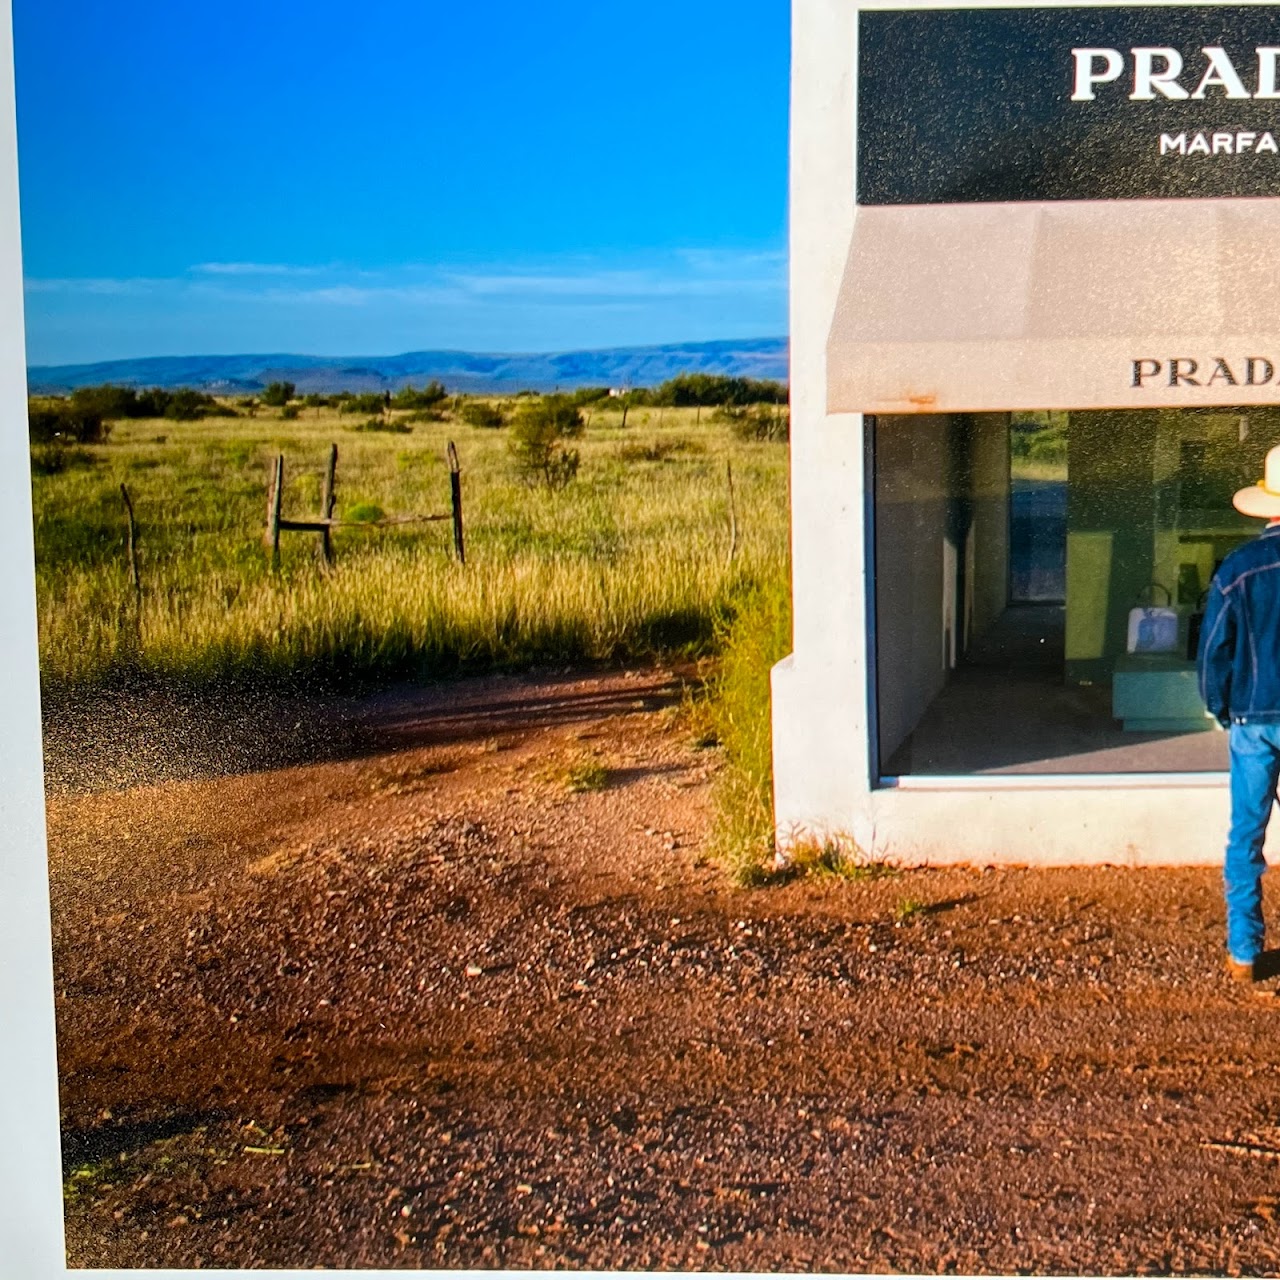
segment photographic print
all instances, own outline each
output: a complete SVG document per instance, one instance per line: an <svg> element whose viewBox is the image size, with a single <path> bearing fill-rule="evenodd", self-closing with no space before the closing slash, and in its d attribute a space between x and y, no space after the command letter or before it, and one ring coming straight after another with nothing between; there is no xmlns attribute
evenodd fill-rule
<svg viewBox="0 0 1280 1280"><path fill-rule="evenodd" d="M14 46L24 308L30 542L18 599L35 598L65 1261L70 1269L531 1269L1269 1275L1278 1268L1277 977L1262 887L1280 759L1280 326L1269 246L1280 226L1280 22L1270 4L951 6L822 1L653 7L298 3L92 6L15 0Z"/></svg>

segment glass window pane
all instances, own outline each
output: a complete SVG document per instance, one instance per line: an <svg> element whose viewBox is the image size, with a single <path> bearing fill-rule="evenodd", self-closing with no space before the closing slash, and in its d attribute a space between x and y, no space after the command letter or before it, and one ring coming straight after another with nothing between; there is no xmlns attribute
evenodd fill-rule
<svg viewBox="0 0 1280 1280"><path fill-rule="evenodd" d="M1214 570L1231 549L1262 531L1262 522L1239 516L1230 503L1236 489L1258 481L1267 449L1280 442L1280 409L1216 409L879 417L873 422L877 721L881 774L913 774L1224 771L1227 743L1199 702L1194 657L1205 594Z"/></svg>

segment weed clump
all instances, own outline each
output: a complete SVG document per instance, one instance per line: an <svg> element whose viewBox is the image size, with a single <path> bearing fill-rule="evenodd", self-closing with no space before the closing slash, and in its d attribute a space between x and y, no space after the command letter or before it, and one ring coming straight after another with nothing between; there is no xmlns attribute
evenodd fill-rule
<svg viewBox="0 0 1280 1280"><path fill-rule="evenodd" d="M580 463L579 450L568 448L562 441L577 438L582 434L585 424L580 410L569 396L550 395L520 405L513 419L509 446L520 474L531 484L540 484L551 492L565 488L577 475Z"/></svg>
<svg viewBox="0 0 1280 1280"><path fill-rule="evenodd" d="M788 411L781 406L770 404L755 404L742 406L726 405L717 410L714 416L717 420L728 422L735 437L739 440L753 442L785 442L789 440L790 417Z"/></svg>
<svg viewBox="0 0 1280 1280"><path fill-rule="evenodd" d="M789 652L791 643L791 609L788 579L782 572L759 583L739 598L730 618L721 624L718 635L722 656L717 674L710 683L706 701L690 717L697 746L716 740L724 750L724 767L717 777L712 849L736 883L747 887L778 883L804 876L861 880L896 874L890 865L869 860L840 840L800 840L787 847L785 862L777 859L773 816L770 688L772 667Z"/></svg>
<svg viewBox="0 0 1280 1280"><path fill-rule="evenodd" d="M717 779L713 848L738 883L759 885L771 876L774 858L770 714L770 671L791 649L791 610L788 579L780 574L749 591L738 603L731 618L720 626L723 658L709 690L712 726L724 752L725 766Z"/></svg>
<svg viewBox="0 0 1280 1280"><path fill-rule="evenodd" d="M591 792L603 790L608 781L608 771L598 758L588 753L569 762L565 767L561 776L563 783L568 790L575 793Z"/></svg>
<svg viewBox="0 0 1280 1280"><path fill-rule="evenodd" d="M88 467L94 464L94 458L86 449L68 446L58 439L45 443L32 445L30 453L31 466L33 473L41 475L55 475L74 467Z"/></svg>
<svg viewBox="0 0 1280 1280"><path fill-rule="evenodd" d="M618 450L619 460L625 463L648 462L662 462L681 455L706 454L706 447L701 442L678 437L671 439L658 439L649 443L635 442L627 442L621 445Z"/></svg>
<svg viewBox="0 0 1280 1280"><path fill-rule="evenodd" d="M785 880L802 877L822 878L832 877L847 881L868 881L898 874L897 869L888 863L866 859L852 842L832 838L823 840L799 840L787 846L785 860L776 863L772 879Z"/></svg>
<svg viewBox="0 0 1280 1280"><path fill-rule="evenodd" d="M462 422L475 427L485 429L500 429L507 424L507 415L500 406L477 400L468 400L463 402L458 410L458 415Z"/></svg>

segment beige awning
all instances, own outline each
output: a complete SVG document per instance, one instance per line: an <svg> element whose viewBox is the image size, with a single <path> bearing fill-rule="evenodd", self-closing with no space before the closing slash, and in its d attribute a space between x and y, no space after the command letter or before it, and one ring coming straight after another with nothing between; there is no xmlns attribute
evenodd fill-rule
<svg viewBox="0 0 1280 1280"><path fill-rule="evenodd" d="M1101 408L1280 403L1280 198L862 207L857 212L852 243L828 341L828 409L833 412L911 413L1016 409Z"/></svg>

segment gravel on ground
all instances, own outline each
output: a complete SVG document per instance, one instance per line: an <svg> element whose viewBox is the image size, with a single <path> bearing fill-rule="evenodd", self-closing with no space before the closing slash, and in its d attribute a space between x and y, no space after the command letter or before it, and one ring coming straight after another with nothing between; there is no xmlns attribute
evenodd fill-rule
<svg viewBox="0 0 1280 1280"><path fill-rule="evenodd" d="M876 868L755 889L735 888L706 854L715 751L695 748L680 713L681 680L666 670L498 678L385 693L342 712L358 747L254 767L242 751L192 777L153 767L141 780L52 785L48 797L68 1252L73 1267L533 1267L962 1272L1270 1274L1280 1270L1280 1003L1268 985L1240 989L1223 975L1219 871L1203 869Z"/></svg>

